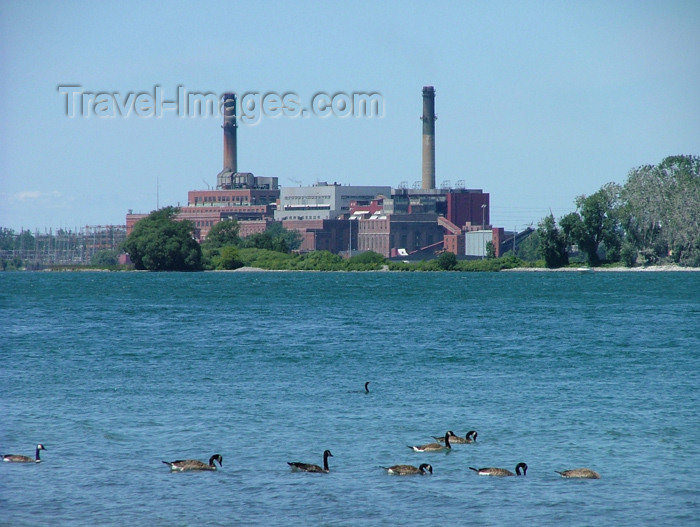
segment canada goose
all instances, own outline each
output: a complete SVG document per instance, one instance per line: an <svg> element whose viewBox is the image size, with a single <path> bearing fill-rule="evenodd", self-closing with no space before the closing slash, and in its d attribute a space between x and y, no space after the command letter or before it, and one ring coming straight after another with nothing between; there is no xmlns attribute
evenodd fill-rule
<svg viewBox="0 0 700 527"><path fill-rule="evenodd" d="M206 464L198 460L194 460L190 459L186 460L177 460L172 462L162 461L163 463L168 465L172 471L211 470L217 470L214 461L217 461L221 467L222 465L222 456L218 454L213 454L209 460L209 464Z"/></svg>
<svg viewBox="0 0 700 527"><path fill-rule="evenodd" d="M323 468L317 465L313 464L309 464L298 462L288 462L293 471L299 471L319 473L329 473L328 456L333 457L332 453L328 450L325 450L323 456L324 461Z"/></svg>
<svg viewBox="0 0 700 527"><path fill-rule="evenodd" d="M554 471L563 477L566 478L595 479L600 479L600 474L590 469L586 468L579 468L575 469L572 469L561 472L559 471Z"/></svg>
<svg viewBox="0 0 700 527"><path fill-rule="evenodd" d="M370 384L369 380L367 383L366 381L364 385L365 391L365 393L369 393L368 385Z"/></svg>
<svg viewBox="0 0 700 527"><path fill-rule="evenodd" d="M527 464L523 463L518 463L515 468L516 474L510 471L502 468L483 468L477 469L472 467L468 467L472 470L476 472L480 475L491 476L521 476L519 475L525 476L528 468ZM522 468L522 474L520 473Z"/></svg>
<svg viewBox="0 0 700 527"><path fill-rule="evenodd" d="M465 437L461 437L456 435L451 431L447 432L450 434L450 442L453 444L470 444L476 442L478 434L477 431L472 430L467 433ZM439 442L444 442L444 438L440 437L432 436Z"/></svg>
<svg viewBox="0 0 700 527"><path fill-rule="evenodd" d="M407 446L417 452L436 452L444 450L451 450L450 439L450 432L447 432L444 437L444 445L440 443L431 443L423 445L415 446Z"/></svg>
<svg viewBox="0 0 700 527"><path fill-rule="evenodd" d="M383 467L389 474L396 475L411 475L418 474L422 475L426 474L426 471L431 474L433 473L433 469L431 465L426 463L423 463L417 468L411 465L396 465L389 467Z"/></svg>
<svg viewBox="0 0 700 527"><path fill-rule="evenodd" d="M37 463L41 462L40 455L40 450L47 450L42 444L37 444L35 454L35 458L30 457L21 455L14 455L10 454L2 456L4 462L27 463Z"/></svg>

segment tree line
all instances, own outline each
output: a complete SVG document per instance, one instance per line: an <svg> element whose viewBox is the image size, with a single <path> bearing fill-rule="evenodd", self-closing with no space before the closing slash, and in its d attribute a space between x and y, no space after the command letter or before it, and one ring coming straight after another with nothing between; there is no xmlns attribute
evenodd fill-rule
<svg viewBox="0 0 700 527"><path fill-rule="evenodd" d="M536 233L538 250L547 267L554 268L568 265L571 252L575 246L590 266L596 266L604 262L620 262L629 267L639 263L647 265L668 261L685 266L700 267L700 156L670 156L657 165L646 165L630 170L625 184L608 183L590 196L581 195L575 200L576 210L556 220L552 214L540 220Z"/></svg>
<svg viewBox="0 0 700 527"><path fill-rule="evenodd" d="M575 199L575 211L555 220L553 213L539 221L537 230L520 247L515 254L509 253L498 263L465 263L445 253L431 263L395 264L378 255L349 263L351 269L379 268L384 266L405 270L460 270L501 269L540 260L545 267L554 268L569 265L570 255L579 253L580 259L592 266L619 262L630 267L637 264L650 265L668 261L685 266L700 267L700 156L670 156L657 165L645 165L631 170L624 185L610 182L589 196L581 195ZM194 224L189 221L174 221L178 209L168 207L152 213L138 223L124 245L137 269L191 271L205 269L233 269L246 265L277 269L344 269L341 257L329 253L310 256L290 255L300 244L300 235L294 231L288 231L278 224L272 224L268 230L241 240L238 226L235 220L222 221L213 226L201 247L194 239ZM492 246L486 260L494 260Z"/></svg>
<svg viewBox="0 0 700 527"><path fill-rule="evenodd" d="M155 271L167 270L174 271L198 271L206 269L235 269L246 265L240 255L242 249L250 248L286 254L298 248L301 243L301 236L298 232L286 230L279 224L271 224L265 232L257 233L243 239L239 236L240 226L235 219L221 221L212 226L204 242L200 245L194 238L195 226L191 220L176 220L178 209L174 207L166 207L153 212L135 224L134 228L124 244L124 249L129 255L136 269Z"/></svg>
<svg viewBox="0 0 700 527"><path fill-rule="evenodd" d="M570 265L571 255L577 253L591 266L619 262L630 267L638 264L651 265L668 261L685 266L700 267L700 156L670 156L657 165L645 165L631 170L624 185L609 182L590 196L581 195L575 199L575 211L555 220L553 214L541 219L536 230L517 250L497 259L491 244L484 261L463 262L450 253L444 253L434 260L409 264L390 261L378 254L358 255L348 260L324 251L303 255L291 254L302 244L299 232L286 230L278 223L271 224L266 231L241 239L238 221L226 220L214 224L202 245L194 239L195 227L191 220L176 220L178 209L174 207L159 209L137 223L123 245L123 250L128 253L136 269L156 271L198 271L208 269L235 269L246 265L271 269L367 270L386 268L396 270L497 270L527 265L554 268ZM0 231L0 249L33 246L35 239L27 232L16 235L7 229ZM93 256L93 265L116 265L116 252L102 251ZM3 261L2 269L21 268L22 261Z"/></svg>

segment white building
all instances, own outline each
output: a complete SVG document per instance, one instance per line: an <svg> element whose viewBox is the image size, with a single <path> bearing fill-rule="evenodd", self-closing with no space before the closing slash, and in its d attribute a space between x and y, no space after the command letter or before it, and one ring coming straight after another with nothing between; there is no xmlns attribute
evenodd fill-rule
<svg viewBox="0 0 700 527"><path fill-rule="evenodd" d="M470 256L482 257L483 259L486 255L486 247L489 242L493 242L493 233L491 229L485 230L470 231L465 233L465 255Z"/></svg>
<svg viewBox="0 0 700 527"><path fill-rule="evenodd" d="M289 220L311 220L336 219L342 215L348 213L351 201L369 201L375 199L378 195L391 196L391 186L345 186L333 183L320 182L310 187L281 187L280 192L280 205L274 213L274 219L278 221Z"/></svg>

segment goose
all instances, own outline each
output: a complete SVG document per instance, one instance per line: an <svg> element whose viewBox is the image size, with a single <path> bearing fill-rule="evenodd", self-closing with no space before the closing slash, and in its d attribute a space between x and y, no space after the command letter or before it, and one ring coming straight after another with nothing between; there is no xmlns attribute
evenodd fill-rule
<svg viewBox="0 0 700 527"><path fill-rule="evenodd" d="M477 431L472 430L467 433L465 437L461 437L456 435L451 431L448 432L450 436L450 442L453 444L470 444L476 442L478 434ZM440 437L432 436L439 442L444 442L444 438Z"/></svg>
<svg viewBox="0 0 700 527"><path fill-rule="evenodd" d="M317 465L313 464L309 464L298 462L288 462L293 471L299 471L319 473L329 473L328 456L333 457L332 453L328 450L325 450L323 456L324 461L323 464L323 468Z"/></svg>
<svg viewBox="0 0 700 527"><path fill-rule="evenodd" d="M472 467L468 467L472 470L476 472L480 475L489 476L501 476L499 477L508 476L525 476L528 468L527 464L521 462L516 465L515 469L516 473L510 471L502 468L481 468L477 469ZM522 468L522 474L520 473Z"/></svg>
<svg viewBox="0 0 700 527"><path fill-rule="evenodd" d="M27 457L29 456L8 454L2 456L4 462L27 463L41 463L40 455L40 451L47 449L41 444L37 444L35 454L35 458Z"/></svg>
<svg viewBox="0 0 700 527"><path fill-rule="evenodd" d="M594 479L599 479L601 478L600 474L590 469L586 468L579 468L562 471L554 471L559 474L564 478Z"/></svg>
<svg viewBox="0 0 700 527"><path fill-rule="evenodd" d="M387 470L388 474L397 475L412 475L416 474L425 475L427 470L431 474L433 473L433 469L431 465L426 463L423 463L417 468L411 465L396 465L389 467L381 467Z"/></svg>
<svg viewBox="0 0 700 527"><path fill-rule="evenodd" d="M170 462L166 461L161 461L165 464L169 466L172 471L198 471L209 470L213 471L217 470L214 461L217 461L221 467L222 465L222 456L218 454L213 454L209 460L209 464L206 464L202 461L190 459L186 460L178 460Z"/></svg>
<svg viewBox="0 0 700 527"><path fill-rule="evenodd" d="M450 438L450 432L447 432L444 437L444 445L440 443L431 443L423 445L415 446L407 446L417 452L436 452L451 449Z"/></svg>

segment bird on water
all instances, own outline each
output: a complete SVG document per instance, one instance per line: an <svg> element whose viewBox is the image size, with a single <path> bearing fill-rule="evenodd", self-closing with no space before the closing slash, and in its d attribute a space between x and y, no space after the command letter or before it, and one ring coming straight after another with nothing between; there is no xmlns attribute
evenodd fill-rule
<svg viewBox="0 0 700 527"><path fill-rule="evenodd" d="M437 452L451 449L450 438L450 432L446 432L444 439L444 445L440 443L430 443L422 445L412 446L407 446L417 452Z"/></svg>
<svg viewBox="0 0 700 527"><path fill-rule="evenodd" d="M516 465L515 470L516 472L514 473L506 469L500 468L480 468L468 467L472 470L476 472L480 475L487 476L495 476L499 477L510 476L525 476L528 468L527 464L521 462Z"/></svg>
<svg viewBox="0 0 700 527"><path fill-rule="evenodd" d="M298 462L288 462L288 464L292 469L294 471L298 471L320 473L329 473L328 457L333 457L332 453L328 450L325 450L323 456L323 468L315 464L310 464Z"/></svg>
<svg viewBox="0 0 700 527"><path fill-rule="evenodd" d="M41 444L37 444L34 459L28 456L11 454L3 455L2 458L4 462L25 463L41 463L40 455L40 451L47 449Z"/></svg>
<svg viewBox="0 0 700 527"><path fill-rule="evenodd" d="M433 469L431 465L426 463L424 463L417 467L410 465L396 465L389 467L381 467L386 470L388 474L397 475L415 475L417 474L424 475L427 473L433 474Z"/></svg>
<svg viewBox="0 0 700 527"><path fill-rule="evenodd" d="M468 444L475 443L477 439L478 434L476 430L472 430L467 433L465 437L458 436L451 431L447 432L450 436L450 442L453 444ZM442 437L432 436L439 442L444 442L444 438Z"/></svg>
<svg viewBox="0 0 700 527"><path fill-rule="evenodd" d="M600 474L588 468L579 468L562 471L554 471L559 474L564 478L592 479L599 479L601 478Z"/></svg>
<svg viewBox="0 0 700 527"><path fill-rule="evenodd" d="M213 471L217 470L215 463L215 461L218 462L220 467L222 466L222 456L219 454L215 454L211 456L208 464L198 460L189 459L187 460L178 460L170 462L166 461L161 461L165 464L169 466L172 471L207 471L205 470Z"/></svg>

